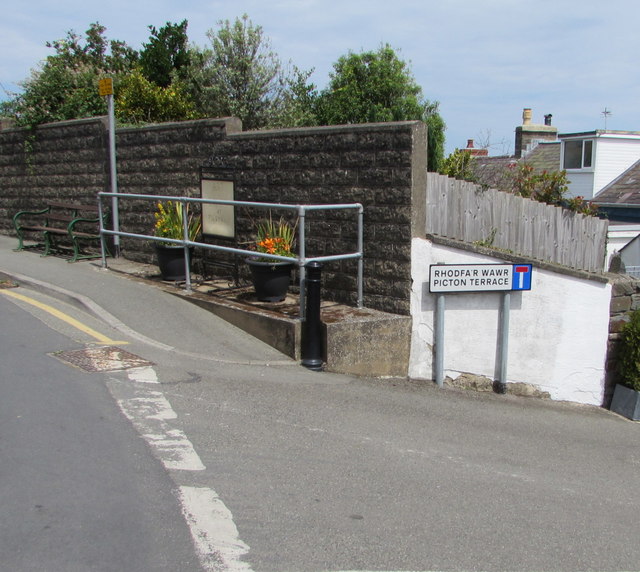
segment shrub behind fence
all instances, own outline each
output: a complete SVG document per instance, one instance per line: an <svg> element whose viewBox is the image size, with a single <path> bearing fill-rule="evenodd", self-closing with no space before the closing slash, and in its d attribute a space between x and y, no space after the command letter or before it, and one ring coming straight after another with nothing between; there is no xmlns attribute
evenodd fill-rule
<svg viewBox="0 0 640 572"><path fill-rule="evenodd" d="M608 222L595 217L578 214L568 210L492 189L483 190L482 186L430 172L427 178L427 233L506 250L523 256L560 264L573 268L597 273L603 270L605 259Z"/></svg>

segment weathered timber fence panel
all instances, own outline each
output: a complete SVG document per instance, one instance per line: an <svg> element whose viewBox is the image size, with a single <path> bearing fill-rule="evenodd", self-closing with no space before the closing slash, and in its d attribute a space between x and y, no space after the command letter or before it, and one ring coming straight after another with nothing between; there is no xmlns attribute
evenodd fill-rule
<svg viewBox="0 0 640 572"><path fill-rule="evenodd" d="M573 268L593 272L602 272L605 258L608 222L595 217L581 215L568 210L492 189L484 189L479 185L454 179L435 173L427 173L427 233L468 242L477 242L525 256L560 264Z"/></svg>

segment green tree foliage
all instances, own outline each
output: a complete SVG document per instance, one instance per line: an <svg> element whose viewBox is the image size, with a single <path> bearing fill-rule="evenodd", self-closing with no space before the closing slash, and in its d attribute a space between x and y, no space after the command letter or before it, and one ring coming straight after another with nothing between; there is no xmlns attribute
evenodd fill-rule
<svg viewBox="0 0 640 572"><path fill-rule="evenodd" d="M197 118L195 107L180 83L176 82L164 88L159 86L145 78L140 70L136 70L122 78L118 85L115 111L118 119L122 122L132 124L186 120Z"/></svg>
<svg viewBox="0 0 640 572"><path fill-rule="evenodd" d="M137 58L137 53L120 41L109 41L104 37L105 28L97 23L93 23L83 39L72 31L68 32L66 38L46 44L55 50L55 54L48 56L39 70L32 71L31 76L21 84L23 91L12 100L0 104L0 113L16 119L17 125L32 126L47 122L95 116L106 113L106 107L103 99L98 95L97 82L100 77L125 73L133 66Z"/></svg>
<svg viewBox="0 0 640 572"><path fill-rule="evenodd" d="M192 92L197 99L199 108L204 114L217 117L232 116L239 117L242 121L245 129L255 129L271 125L281 116L284 103L284 94L287 83L279 58L271 49L269 40L264 37L262 27L253 25L246 14L241 18L234 21L220 21L218 31L209 30L207 35L211 43L211 48L202 51L194 63L195 70L190 74L193 81Z"/></svg>
<svg viewBox="0 0 640 572"><path fill-rule="evenodd" d="M510 191L520 196L530 198L543 203L564 207L576 212L588 215L595 215L597 207L586 201L581 197L567 197L568 189L568 183L566 171L549 171L535 172L534 167L523 162L515 166Z"/></svg>
<svg viewBox="0 0 640 572"><path fill-rule="evenodd" d="M446 175L452 178L474 182L475 176L473 168L474 160L475 160L472 154L468 150L460 149L454 149L456 150L444 159L439 170L440 174Z"/></svg>
<svg viewBox="0 0 640 572"><path fill-rule="evenodd" d="M318 95L316 86L308 81L314 70L304 71L293 65L292 72L285 77L285 88L282 93L282 98L280 104L274 112L269 127L293 127L314 126L318 124L316 112L316 104Z"/></svg>
<svg viewBox="0 0 640 572"><path fill-rule="evenodd" d="M151 33L148 43L144 44L139 59L142 72L146 78L160 87L165 88L172 84L174 74L182 80L190 63L190 51L188 45L187 20L183 20L180 24L174 24L168 23L159 29L149 26Z"/></svg>
<svg viewBox="0 0 640 572"><path fill-rule="evenodd" d="M408 66L389 45L383 45L376 51L363 52L358 54L352 52L338 59L330 76L329 86L320 95L317 104L318 119L320 124L343 124L411 120L421 120L427 123L429 130L428 168L437 171L443 158L445 125L438 111L438 103L424 100L421 88L416 82Z"/></svg>

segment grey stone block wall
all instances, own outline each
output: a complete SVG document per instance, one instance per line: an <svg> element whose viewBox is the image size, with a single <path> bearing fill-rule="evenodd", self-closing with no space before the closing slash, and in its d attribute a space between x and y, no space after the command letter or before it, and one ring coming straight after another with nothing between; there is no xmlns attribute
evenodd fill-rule
<svg viewBox="0 0 640 572"><path fill-rule="evenodd" d="M234 173L236 200L297 204L318 204L361 203L364 207L364 288L365 306L394 313L409 314L411 237L424 233L424 220L419 220L421 181L416 174L416 164L425 165L418 173L426 172L426 128L419 122L396 123L255 132L234 134L214 146L205 166L209 170ZM308 214L307 257L353 252L357 249L357 219L355 211L325 211ZM324 298L355 304L357 268L355 260L326 263L323 272ZM260 216L257 212L244 216L240 213L238 239L243 242L251 238L250 216Z"/></svg>
<svg viewBox="0 0 640 572"><path fill-rule="evenodd" d="M623 328L630 319L630 313L640 308L640 281L626 274L609 274L612 291L612 297L610 307L610 317L609 336L606 371L604 406L609 407L615 385L618 381L617 365L620 335Z"/></svg>
<svg viewBox="0 0 640 572"><path fill-rule="evenodd" d="M201 168L234 174L237 200L299 204L328 204L361 202L364 206L365 274L365 306L399 314L409 314L411 237L424 235L424 202L426 167L426 126L420 122L409 122L250 132L243 132L236 118L184 122L117 130L118 180L120 193L199 196ZM110 190L107 125L104 118L55 123L38 127L33 133L23 129L3 128L0 133L0 232L12 234L11 216L19 210L40 208L48 199L93 203L98 192ZM309 215L307 257L356 251L357 241L356 213L331 211ZM340 302L355 303L357 266L353 260L325 264L323 296ZM121 230L136 233L151 233L155 205L148 201L122 200L120 204ZM122 239L123 256L145 262L154 262L152 245L140 240ZM237 209L237 240L243 245L252 237L252 222L260 218L260 213Z"/></svg>
<svg viewBox="0 0 640 572"><path fill-rule="evenodd" d="M23 129L9 129L0 131L0 232L11 233L13 228L11 218L16 211L42 208L42 204L48 200L81 202L95 204L97 193L106 189L108 184L108 165L105 150L107 145L105 124L99 119L63 122L41 126L32 133Z"/></svg>

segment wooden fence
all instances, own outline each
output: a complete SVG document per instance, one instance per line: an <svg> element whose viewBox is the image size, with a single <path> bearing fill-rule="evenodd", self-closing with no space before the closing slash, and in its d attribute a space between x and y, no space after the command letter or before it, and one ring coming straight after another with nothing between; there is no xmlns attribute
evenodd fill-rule
<svg viewBox="0 0 640 572"><path fill-rule="evenodd" d="M605 261L608 222L599 218L577 214L568 210L492 189L483 190L481 186L434 173L427 173L427 233L506 250L519 255L560 264L573 268L593 272L602 272Z"/></svg>

